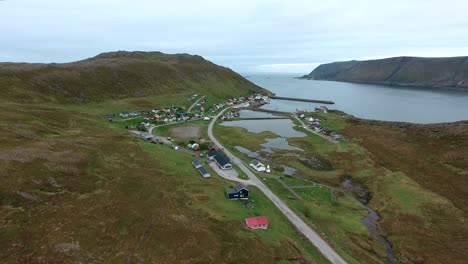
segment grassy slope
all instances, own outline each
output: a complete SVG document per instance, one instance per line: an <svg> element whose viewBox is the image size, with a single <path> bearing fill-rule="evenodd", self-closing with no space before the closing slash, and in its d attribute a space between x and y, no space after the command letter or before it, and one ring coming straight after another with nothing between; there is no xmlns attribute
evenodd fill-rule
<svg viewBox="0 0 468 264"><path fill-rule="evenodd" d="M436 58L396 57L391 58L376 60L341 62L332 63L320 65L318 68L304 77L319 79L356 82L376 83L381 84L406 85L432 87L451 87L468 88L468 57Z"/></svg>
<svg viewBox="0 0 468 264"><path fill-rule="evenodd" d="M361 181L373 187L375 193L372 205L378 208L384 219L380 225L400 251L404 259L415 262L438 263L436 262L462 263L466 257L467 249L463 241L468 235L468 229L465 223L468 216L468 208L466 204L468 197L468 125L465 121L460 123L433 125L416 125L400 123L374 122L362 121L351 121L345 130L345 134L361 144L367 150L366 155L376 162L373 168L360 177Z"/></svg>
<svg viewBox="0 0 468 264"><path fill-rule="evenodd" d="M109 123L100 116L104 113L176 105L191 105L185 98L194 93L209 95L208 105L233 96L245 95L262 90L228 69L217 66L198 57L186 55L166 55L158 53L110 53L76 63L43 65L0 64L0 85L2 92L0 111L0 168L3 172L0 178L0 247L0 263L136 262L149 263L286 263L299 261L306 263L326 263L314 247L303 241L291 225L263 195L254 189L252 195L256 202L253 209L245 209L240 202L224 199L224 190L232 184L215 177L204 180L190 165L191 157L178 152L170 151L167 146L146 144L128 136L124 128L125 123ZM245 228L242 219L254 215L269 215L271 225L268 231L254 232Z"/></svg>
<svg viewBox="0 0 468 264"><path fill-rule="evenodd" d="M402 261L409 263L463 263L467 251L463 242L468 233L465 223L468 211L466 207L467 194L468 156L468 129L466 123L439 125L415 125L357 120L338 112L319 115L323 125L342 131L347 136L337 146L313 135L303 138L292 138L288 140L290 144L304 149L305 153L295 152L299 155L320 155L333 163L334 171L318 171L305 166L294 157L271 156L276 162L297 168L299 175L334 186L339 187L343 176L350 175L359 183L368 187L372 195L370 206L381 214L382 220L378 223L382 233L387 236ZM321 230L336 248L351 262L370 263L379 261L379 256L384 254L382 247L371 237L359 222L359 218L365 213L352 202L336 194L336 200L331 200L323 188L294 189L304 200L297 200L275 180L264 176L267 180L267 184L307 221ZM228 131L220 125L216 132L224 143L242 146L254 150L259 148L258 144L263 142L265 136L240 130ZM305 182L283 177L284 181L290 186L307 185ZM237 141L230 140L232 133L236 135Z"/></svg>
<svg viewBox="0 0 468 264"><path fill-rule="evenodd" d="M274 176L281 176L281 173L274 172L274 175L268 174L260 174L267 185L278 195L310 225L320 232L331 245L350 263L379 263L378 259L371 251L378 251L380 255L383 251L359 221L367 213L349 197L332 192L325 188L311 185L310 183L283 176L282 181L291 186L310 186L306 188L293 189L303 198L298 200L276 180ZM264 143L266 138L274 138L279 137L271 132L252 133L242 128L217 125L214 133L222 143L247 163L252 159L234 148L234 146L241 146L255 152L263 147L259 145ZM302 164L296 157L273 155L269 157L278 163L298 169L298 174L312 179L319 174L323 176L336 178L339 173L335 171L330 172L314 171ZM322 138L311 136L306 138L293 138L288 141L302 142L301 146L306 152L276 150L276 153L293 153L301 156L316 153L314 144L308 141ZM323 139L323 145L329 146L327 142Z"/></svg>
<svg viewBox="0 0 468 264"><path fill-rule="evenodd" d="M250 82L231 70L214 64L198 56L183 54L170 55L156 52L114 52L101 54L95 57L81 61L63 64L34 64L0 63L0 87L2 87L2 98L20 102L49 102L70 103L97 102L112 99L122 99L135 97L158 96L163 96L189 92L191 93L208 94L212 96L233 96L254 92L265 92L264 90Z"/></svg>
<svg viewBox="0 0 468 264"><path fill-rule="evenodd" d="M128 136L119 124L110 124L95 114L89 106L70 106L62 107L37 105L30 107L24 105L4 103L1 107L0 137L2 148L0 152L0 166L5 176L0 179L1 218L2 222L0 241L1 250L0 258L2 263L36 263L91 262L110 261L114 262L209 263L273 263L280 260L297 260L325 262L314 248L301 240L294 229L269 201L256 190L252 190L255 205L254 209L245 209L240 202L225 200L223 190L232 184L217 178L203 179L190 165L190 157L178 152L170 151L166 146L143 143ZM264 214L270 217L271 228L266 232L253 232L245 228L242 222L243 217Z"/></svg>

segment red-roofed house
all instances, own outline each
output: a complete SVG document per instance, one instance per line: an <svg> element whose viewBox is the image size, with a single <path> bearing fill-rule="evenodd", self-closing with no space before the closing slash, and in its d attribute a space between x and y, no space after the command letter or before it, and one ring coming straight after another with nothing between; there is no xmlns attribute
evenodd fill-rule
<svg viewBox="0 0 468 264"><path fill-rule="evenodd" d="M258 216L260 217L256 217L246 218L245 221L248 227L254 229L267 229L268 225L268 221L266 216Z"/></svg>

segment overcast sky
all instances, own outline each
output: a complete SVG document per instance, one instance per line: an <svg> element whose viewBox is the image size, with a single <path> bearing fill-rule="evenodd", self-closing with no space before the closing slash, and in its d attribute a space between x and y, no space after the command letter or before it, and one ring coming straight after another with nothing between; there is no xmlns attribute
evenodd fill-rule
<svg viewBox="0 0 468 264"><path fill-rule="evenodd" d="M326 1L262 0L205 0L189 1L171 0L167 1L149 0L6 0L0 2L0 61L53 62L67 62L87 58L102 52L120 50L138 50L198 54L214 62L241 72L284 72L307 73L320 63L344 60L378 58L403 55L422 56L459 56L468 55L468 0L359 0Z"/></svg>

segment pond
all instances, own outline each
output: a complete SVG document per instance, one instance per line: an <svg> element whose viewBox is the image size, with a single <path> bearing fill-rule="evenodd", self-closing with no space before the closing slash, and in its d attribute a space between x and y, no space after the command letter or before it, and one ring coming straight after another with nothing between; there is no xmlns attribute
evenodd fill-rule
<svg viewBox="0 0 468 264"><path fill-rule="evenodd" d="M241 127L246 129L250 132L255 133L267 132L268 131L276 134L282 137L288 138L295 137L305 137L306 135L305 133L295 130L294 127L295 125L292 120L288 119L276 119L272 120L248 120L228 121L221 124L222 126L237 127Z"/></svg>

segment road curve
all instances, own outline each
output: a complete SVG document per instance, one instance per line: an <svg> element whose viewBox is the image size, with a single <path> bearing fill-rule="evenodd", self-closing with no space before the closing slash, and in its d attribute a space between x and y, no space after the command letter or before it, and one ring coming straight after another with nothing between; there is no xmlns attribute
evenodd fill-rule
<svg viewBox="0 0 468 264"><path fill-rule="evenodd" d="M270 190L241 160L234 156L231 152L221 145L221 143L213 136L213 127L216 121L229 107L223 110L214 117L210 123L208 129L208 135L214 144L224 149L225 154L230 158L232 163L238 166L250 179L253 185L254 185L262 191L288 219L296 228L300 232L320 251L322 255L332 263L337 264L346 264L347 262L331 248L329 244L321 237L283 202L283 201Z"/></svg>
<svg viewBox="0 0 468 264"><path fill-rule="evenodd" d="M191 111L194 106L195 108L195 106L198 102L204 98L206 97L204 96L201 97L197 100L188 108L187 112L190 112Z"/></svg>

